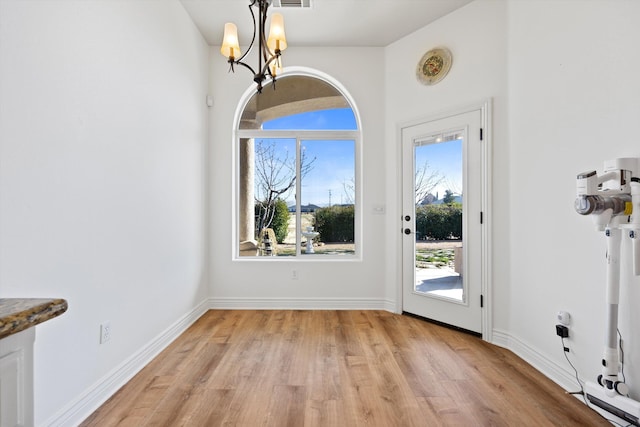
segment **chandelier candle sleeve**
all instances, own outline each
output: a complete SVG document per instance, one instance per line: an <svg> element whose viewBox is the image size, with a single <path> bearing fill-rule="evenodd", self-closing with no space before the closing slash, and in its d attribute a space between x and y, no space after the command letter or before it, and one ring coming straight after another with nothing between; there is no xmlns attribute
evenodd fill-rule
<svg viewBox="0 0 640 427"><path fill-rule="evenodd" d="M285 35L284 24L283 16L278 13L274 13L271 18L271 23L269 37L267 43L267 45L272 52L275 52L276 50L283 51L287 48L287 44Z"/></svg>
<svg viewBox="0 0 640 427"><path fill-rule="evenodd" d="M241 51L239 45L236 25L232 23L226 23L224 29L224 34L223 43L221 49L221 53L230 60L232 60L241 55Z"/></svg>

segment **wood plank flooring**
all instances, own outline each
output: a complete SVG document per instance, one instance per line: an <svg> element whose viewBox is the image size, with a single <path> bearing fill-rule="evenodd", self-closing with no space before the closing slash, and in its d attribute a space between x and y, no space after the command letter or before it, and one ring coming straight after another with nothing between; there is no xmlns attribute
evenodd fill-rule
<svg viewBox="0 0 640 427"><path fill-rule="evenodd" d="M484 342L478 338L414 318L381 311L266 311L214 310L208 312L84 422L81 426L350 426L611 426L608 422L509 351Z"/></svg>

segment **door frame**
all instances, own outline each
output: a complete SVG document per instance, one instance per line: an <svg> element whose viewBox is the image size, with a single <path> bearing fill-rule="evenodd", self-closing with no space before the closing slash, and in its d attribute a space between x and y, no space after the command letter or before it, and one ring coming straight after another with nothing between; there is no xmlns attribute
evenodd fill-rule
<svg viewBox="0 0 640 427"><path fill-rule="evenodd" d="M492 291L492 211L492 135L492 98L487 98L480 102L466 106L449 110L401 123L396 126L398 195L396 199L397 206L402 207L403 184L402 179L402 137L403 129L453 116L480 110L481 114L481 126L483 133L482 137L481 170L482 181L481 186L481 206L483 225L481 229L481 292L483 297L482 320L482 339L488 342L492 342L492 304L493 300ZM399 224L396 243L399 255L397 266L396 313L402 313L403 303L403 224L402 209L399 209L400 215L395 224Z"/></svg>

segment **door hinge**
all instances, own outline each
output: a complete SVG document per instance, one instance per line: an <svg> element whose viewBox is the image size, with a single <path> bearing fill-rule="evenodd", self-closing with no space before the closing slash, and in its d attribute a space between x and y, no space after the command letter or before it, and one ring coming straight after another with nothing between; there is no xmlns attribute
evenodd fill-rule
<svg viewBox="0 0 640 427"><path fill-rule="evenodd" d="M481 210L480 215L480 224L483 224L483 213Z"/></svg>
<svg viewBox="0 0 640 427"><path fill-rule="evenodd" d="M483 308L484 306L483 296L481 293L480 298L480 307Z"/></svg>
<svg viewBox="0 0 640 427"><path fill-rule="evenodd" d="M483 128L480 128L480 141L483 141Z"/></svg>

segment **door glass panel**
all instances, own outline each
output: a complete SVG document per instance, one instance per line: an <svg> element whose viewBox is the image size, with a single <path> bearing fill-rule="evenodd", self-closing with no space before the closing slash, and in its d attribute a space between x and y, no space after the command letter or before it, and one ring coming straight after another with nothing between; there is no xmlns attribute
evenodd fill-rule
<svg viewBox="0 0 640 427"><path fill-rule="evenodd" d="M463 140L463 130L427 136L414 141L415 201L415 277L414 292L432 297L449 299L464 302L465 288L463 266Z"/></svg>

